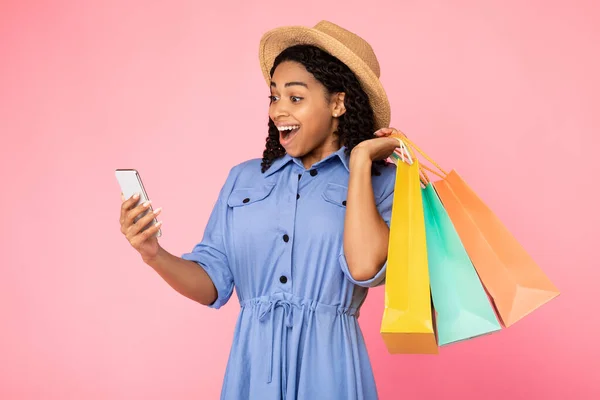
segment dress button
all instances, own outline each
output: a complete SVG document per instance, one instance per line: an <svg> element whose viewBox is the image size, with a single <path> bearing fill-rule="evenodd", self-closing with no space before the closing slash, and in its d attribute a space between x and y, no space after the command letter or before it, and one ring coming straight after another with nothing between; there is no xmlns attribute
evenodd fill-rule
<svg viewBox="0 0 600 400"><path fill-rule="evenodd" d="M284 242L286 242L286 244L289 240L289 236L286 234L284 234L283 237Z"/></svg>
<svg viewBox="0 0 600 400"><path fill-rule="evenodd" d="M300 196L298 193L296 197L298 200L300 197Z"/></svg>
<svg viewBox="0 0 600 400"><path fill-rule="evenodd" d="M346 206L347 203L345 199L342 203L343 206Z"/></svg>
<svg viewBox="0 0 600 400"><path fill-rule="evenodd" d="M312 169L311 171L310 169L310 175L314 177L314 175L315 177L318 173L316 169Z"/></svg>
<svg viewBox="0 0 600 400"><path fill-rule="evenodd" d="M249 198L245 198L244 200L243 198L243 203L247 203L251 200Z"/></svg>
<svg viewBox="0 0 600 400"><path fill-rule="evenodd" d="M287 277L282 275L279 279L282 284L283 284L287 283Z"/></svg>

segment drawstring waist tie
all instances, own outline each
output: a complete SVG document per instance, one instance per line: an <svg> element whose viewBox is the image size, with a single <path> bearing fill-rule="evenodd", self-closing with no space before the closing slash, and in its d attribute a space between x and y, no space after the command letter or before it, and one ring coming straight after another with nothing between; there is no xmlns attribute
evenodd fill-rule
<svg viewBox="0 0 600 400"><path fill-rule="evenodd" d="M358 310L353 307L346 307L330 305L299 297L283 292L278 292L271 295L258 297L241 301L240 304L243 309L249 306L258 306L258 318L260 322L264 322L270 318L272 328L271 333L269 355L269 363L267 375L267 383L271 383L272 379L272 374L274 351L275 330L278 329L282 341L283 365L287 365L287 329L293 328L294 316L294 309L302 310L317 313L325 313L334 316L346 315L358 317ZM283 308L283 322L280 326L276 327L274 322L275 308ZM287 374L283 374L283 387L287 388Z"/></svg>

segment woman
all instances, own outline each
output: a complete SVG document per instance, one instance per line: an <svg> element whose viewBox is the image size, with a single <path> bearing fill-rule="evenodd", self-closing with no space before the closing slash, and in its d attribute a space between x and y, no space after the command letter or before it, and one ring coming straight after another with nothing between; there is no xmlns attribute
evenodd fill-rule
<svg viewBox="0 0 600 400"><path fill-rule="evenodd" d="M269 131L263 158L250 160L232 168L221 191L201 241L188 253L179 258L162 249L153 235L159 227L140 232L160 211L132 224L134 218L149 205L135 207L136 197L123 202L121 214L122 231L147 264L152 267L178 292L207 306L218 308L227 303L235 287L241 307L222 391L221 399L376 399L377 393L370 363L357 318L369 288L384 283L395 173L395 166L384 161L400 143L388 135L397 131L386 127L390 119L389 103L379 80L379 64L369 44L356 35L324 20L313 28L293 27L278 28L265 34L260 45L260 63L270 88Z"/></svg>

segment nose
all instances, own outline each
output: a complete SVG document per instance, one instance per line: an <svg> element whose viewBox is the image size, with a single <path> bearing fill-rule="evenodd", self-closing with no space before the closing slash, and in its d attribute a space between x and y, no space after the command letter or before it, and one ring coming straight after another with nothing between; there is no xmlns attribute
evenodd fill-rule
<svg viewBox="0 0 600 400"><path fill-rule="evenodd" d="M280 101L279 102L272 104L270 109L271 117L272 120L275 121L281 118L283 118L289 116L289 112L286 105L281 103L284 103Z"/></svg>

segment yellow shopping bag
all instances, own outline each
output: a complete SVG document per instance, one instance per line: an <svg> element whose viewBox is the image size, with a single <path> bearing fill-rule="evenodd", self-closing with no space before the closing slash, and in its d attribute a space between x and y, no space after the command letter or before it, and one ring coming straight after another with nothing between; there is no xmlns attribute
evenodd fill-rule
<svg viewBox="0 0 600 400"><path fill-rule="evenodd" d="M391 219L385 290L385 306L380 331L389 353L437 354L438 350L433 321L425 230L424 213L421 195L419 164L417 158L405 161L398 161Z"/></svg>

